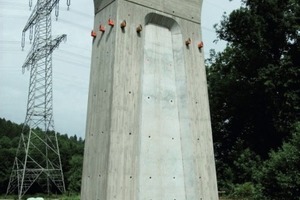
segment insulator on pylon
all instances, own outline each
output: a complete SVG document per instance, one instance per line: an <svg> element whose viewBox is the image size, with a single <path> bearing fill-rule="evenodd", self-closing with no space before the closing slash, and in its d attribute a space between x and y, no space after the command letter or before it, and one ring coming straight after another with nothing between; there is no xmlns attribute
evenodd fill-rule
<svg viewBox="0 0 300 200"><path fill-rule="evenodd" d="M32 5L32 0L29 0L29 8L31 11Z"/></svg>
<svg viewBox="0 0 300 200"><path fill-rule="evenodd" d="M21 44L22 50L24 50L25 44L25 32L22 32L22 39Z"/></svg>
<svg viewBox="0 0 300 200"><path fill-rule="evenodd" d="M67 0L67 4L68 8L67 8L69 11L70 4L70 0Z"/></svg>
<svg viewBox="0 0 300 200"><path fill-rule="evenodd" d="M59 12L59 3L57 3L55 9L56 22L58 20Z"/></svg>
<svg viewBox="0 0 300 200"><path fill-rule="evenodd" d="M31 44L32 43L33 35L33 26L31 26L30 29L29 37L30 43Z"/></svg>

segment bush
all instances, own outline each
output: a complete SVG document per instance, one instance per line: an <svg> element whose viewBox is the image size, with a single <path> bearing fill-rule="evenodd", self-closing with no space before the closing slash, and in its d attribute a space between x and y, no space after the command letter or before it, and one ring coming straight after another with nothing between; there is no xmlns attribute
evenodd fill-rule
<svg viewBox="0 0 300 200"><path fill-rule="evenodd" d="M300 200L300 137L300 123L297 123L295 127L293 137L289 141L284 143L281 148L277 151L272 151L270 154L270 159L265 162L260 174L259 181L261 185L263 195L267 197L267 199L278 200L288 199L289 200Z"/></svg>
<svg viewBox="0 0 300 200"><path fill-rule="evenodd" d="M255 195L255 188L253 184L254 183L247 182L243 184L239 184L235 185L233 193L229 195L230 198L242 200L250 200L254 199Z"/></svg>

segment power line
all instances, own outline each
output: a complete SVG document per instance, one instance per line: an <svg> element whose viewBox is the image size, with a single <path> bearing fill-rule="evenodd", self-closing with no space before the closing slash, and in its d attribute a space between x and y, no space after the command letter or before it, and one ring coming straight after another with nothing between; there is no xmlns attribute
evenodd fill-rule
<svg viewBox="0 0 300 200"><path fill-rule="evenodd" d="M21 40L1 40L0 38L0 44L13 45L20 45L21 44ZM70 43L66 43L65 46L68 46L76 49L83 50L90 53L91 49L85 48L81 47L83 46L68 44ZM59 49L59 51L72 52L68 50L63 50ZM30 44L30 42L26 42L26 44ZM76 54L76 56L77 56L82 54ZM4 51L6 50L2 49L0 50ZM21 51L21 47L20 49L19 46L18 47Z"/></svg>

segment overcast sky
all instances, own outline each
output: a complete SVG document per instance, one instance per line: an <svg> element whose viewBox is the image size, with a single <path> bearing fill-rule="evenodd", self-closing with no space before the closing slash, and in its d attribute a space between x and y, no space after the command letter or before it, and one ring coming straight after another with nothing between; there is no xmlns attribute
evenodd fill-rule
<svg viewBox="0 0 300 200"><path fill-rule="evenodd" d="M56 130L62 134L67 133L71 135L76 135L80 137L84 137L86 120L88 88L89 82L90 62L92 38L90 36L90 32L93 27L93 0L71 0L70 10L67 12L66 0L60 0L60 14L57 22L53 14L52 21L52 32L53 38L58 35L66 33L68 38L66 43L61 43L58 49L55 50L53 56L53 63L54 119ZM31 13L27 0L0 0L0 117L18 123L23 123L25 119L28 93L29 79L30 72L26 71L24 75L21 68L27 55L31 48L28 37L30 32L26 32L26 44L23 52L21 48L21 39L22 31ZM209 49L215 49L220 52L225 46L225 42L213 43L216 38L213 25L220 22L224 12L229 13L234 9L240 7L240 0L234 0L230 3L229 0L204 0L202 14L202 27L203 39L205 46L204 51L207 59L209 54ZM37 1L33 0L33 7Z"/></svg>

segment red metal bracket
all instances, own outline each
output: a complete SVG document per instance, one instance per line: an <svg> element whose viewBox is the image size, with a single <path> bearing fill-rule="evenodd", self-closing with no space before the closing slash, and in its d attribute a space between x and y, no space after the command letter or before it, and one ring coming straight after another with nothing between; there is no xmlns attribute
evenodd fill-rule
<svg viewBox="0 0 300 200"><path fill-rule="evenodd" d="M97 33L96 32L92 30L91 33L91 35L94 39L97 35Z"/></svg>
<svg viewBox="0 0 300 200"><path fill-rule="evenodd" d="M108 25L113 27L115 25L113 20L111 19L108 20Z"/></svg>
<svg viewBox="0 0 300 200"><path fill-rule="evenodd" d="M99 26L99 31L104 32L105 32L105 27L102 25Z"/></svg>
<svg viewBox="0 0 300 200"><path fill-rule="evenodd" d="M199 49L203 48L204 44L202 40L201 42L198 43L198 47Z"/></svg>

